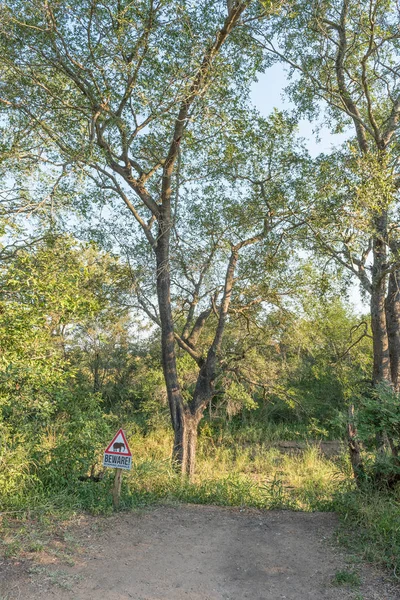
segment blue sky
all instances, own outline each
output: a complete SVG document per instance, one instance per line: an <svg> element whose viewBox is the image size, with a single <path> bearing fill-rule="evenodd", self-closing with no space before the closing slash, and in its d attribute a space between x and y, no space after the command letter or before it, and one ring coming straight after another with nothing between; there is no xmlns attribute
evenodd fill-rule
<svg viewBox="0 0 400 600"><path fill-rule="evenodd" d="M261 113L266 116L276 107L281 110L293 110L294 106L284 94L284 88L286 87L288 79L284 67L280 64L275 64L259 77L258 83L253 84L251 97L255 105ZM299 135L305 138L309 152L313 157L323 152L329 152L333 146L341 145L348 138L348 134L332 134L325 125L319 131L320 142L312 131L318 123L311 123L303 119L299 124Z"/></svg>

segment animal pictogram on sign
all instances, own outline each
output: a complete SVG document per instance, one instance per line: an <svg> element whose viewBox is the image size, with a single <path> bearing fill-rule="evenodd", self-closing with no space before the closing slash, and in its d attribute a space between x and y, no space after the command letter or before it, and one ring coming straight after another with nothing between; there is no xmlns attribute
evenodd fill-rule
<svg viewBox="0 0 400 600"><path fill-rule="evenodd" d="M114 452L115 451L121 452L125 451L125 444L120 442L121 443L115 442L112 447Z"/></svg>

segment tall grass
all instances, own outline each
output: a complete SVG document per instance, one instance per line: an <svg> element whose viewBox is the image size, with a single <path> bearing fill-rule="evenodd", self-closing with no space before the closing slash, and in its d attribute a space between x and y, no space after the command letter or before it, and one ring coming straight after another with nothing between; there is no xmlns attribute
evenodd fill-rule
<svg viewBox="0 0 400 600"><path fill-rule="evenodd" d="M346 486L350 473L347 459L343 457L333 461L324 457L316 446L310 445L303 452L287 454L267 444L247 444L241 439L235 442L230 438L221 440L217 443L208 436L200 436L196 474L192 482L184 481L170 467L170 450L172 442L169 431L158 431L144 438L136 434L129 439L134 458L133 469L125 478L124 491L124 501L129 504L129 498L150 497L154 499L253 507L269 509L278 507L299 510L325 510L332 507L334 494Z"/></svg>
<svg viewBox="0 0 400 600"><path fill-rule="evenodd" d="M180 501L266 508L277 507L301 510L321 510L331 507L334 493L342 488L349 476L349 469L345 459L329 460L323 456L317 447L310 445L302 452L295 454L284 454L272 445L277 433L272 428L263 432L262 441L249 443L250 436L261 438L260 432L252 428L239 432L236 441L231 430L214 439L208 430L203 430L199 439L196 474L192 482L185 481L172 469L170 459L172 443L171 430L159 428L146 435L139 432L133 423L130 431L127 427L127 433L133 456L133 467L131 472L124 474L123 491L121 505L126 507L162 501ZM112 506L111 485L114 473L109 469L103 482L79 481L78 474L72 475L69 481L45 487L27 467L21 455L7 464L13 468L2 474L10 481L0 489L0 511L30 511L53 505L55 510L89 510L97 513L110 511ZM22 490L20 494L15 493L16 481Z"/></svg>

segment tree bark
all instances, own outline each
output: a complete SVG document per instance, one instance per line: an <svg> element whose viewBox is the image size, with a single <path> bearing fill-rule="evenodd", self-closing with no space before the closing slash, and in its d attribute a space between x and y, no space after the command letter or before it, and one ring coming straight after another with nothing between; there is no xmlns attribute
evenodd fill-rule
<svg viewBox="0 0 400 600"><path fill-rule="evenodd" d="M173 462L180 465L184 464L184 451L185 415L183 399L178 381L176 362L174 327L171 305L170 290L170 269L169 265L170 235L171 219L169 210L161 205L160 210L157 244L155 251L157 272L156 277L158 302L160 315L162 363L167 392L172 425L174 432L174 440L172 456Z"/></svg>
<svg viewBox="0 0 400 600"><path fill-rule="evenodd" d="M374 385L384 380L391 382L389 344L386 325L385 302L385 290L383 286L379 286L378 289L373 290L371 296L371 324L373 339L373 374L372 381Z"/></svg>
<svg viewBox="0 0 400 600"><path fill-rule="evenodd" d="M386 318L388 337L390 358L391 378L394 390L398 392L400 389L400 291L399 287L400 279L400 270L397 270L390 274L389 280L388 291L386 299Z"/></svg>
<svg viewBox="0 0 400 600"><path fill-rule="evenodd" d="M198 426L203 414L192 415L188 410L185 415L184 432L184 440L183 447L184 449L182 465L182 474L187 475L190 481L195 473L196 463L196 457L198 434Z"/></svg>
<svg viewBox="0 0 400 600"><path fill-rule="evenodd" d="M387 255L386 247L387 233L387 218L386 213L382 213L375 220L375 224L376 234L373 243L373 255L372 278L370 307L371 315L371 326L373 338L373 375L372 380L374 386L382 380L391 381L389 344L388 338L385 307L386 289L386 278L383 274L386 267Z"/></svg>

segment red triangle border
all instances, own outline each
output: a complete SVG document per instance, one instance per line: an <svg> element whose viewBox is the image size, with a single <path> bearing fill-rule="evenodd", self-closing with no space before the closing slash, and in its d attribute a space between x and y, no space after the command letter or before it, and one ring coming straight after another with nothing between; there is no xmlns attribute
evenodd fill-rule
<svg viewBox="0 0 400 600"><path fill-rule="evenodd" d="M105 454L109 454L123 456L132 456L132 454L122 428L118 430L118 431L115 435L110 443L104 452ZM124 441L127 452L115 452L111 450L110 449L117 438L117 437L121 434Z"/></svg>

